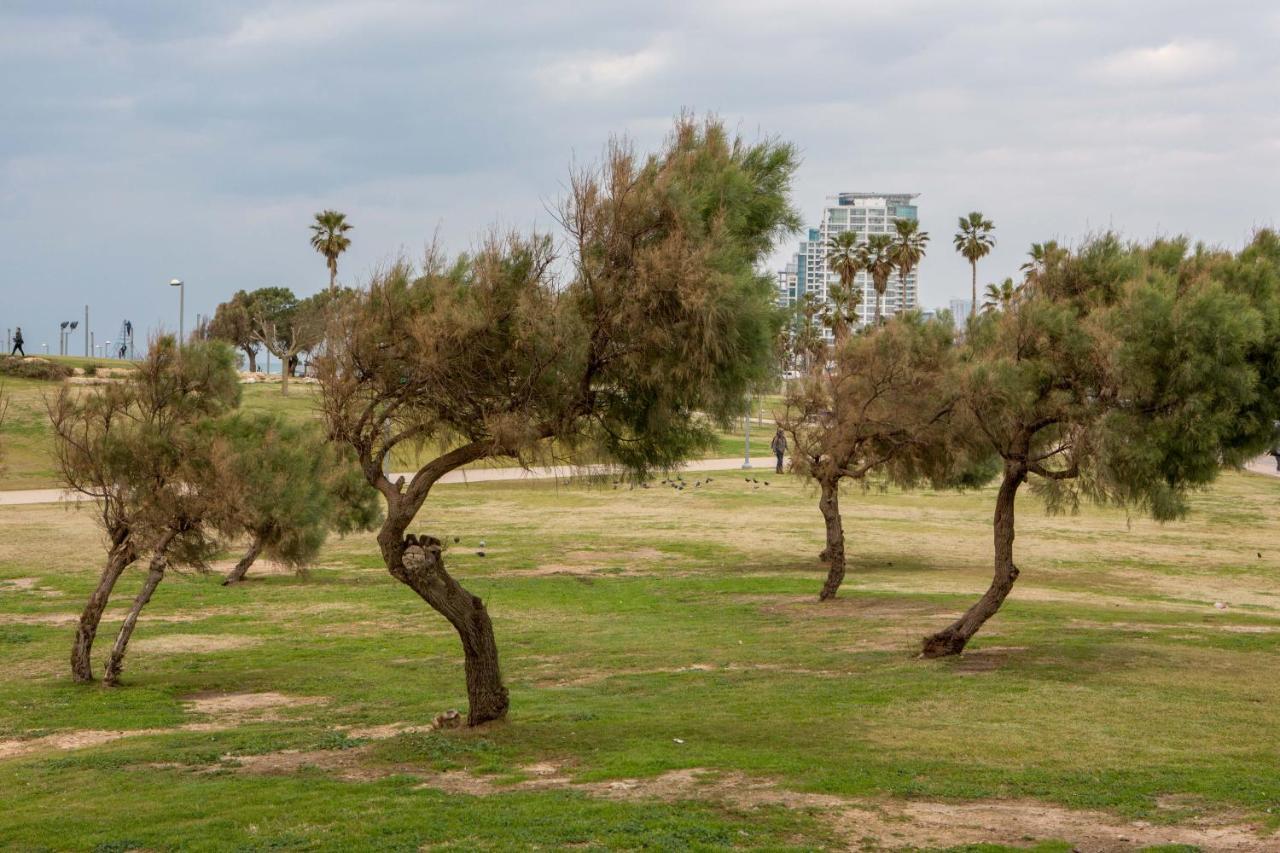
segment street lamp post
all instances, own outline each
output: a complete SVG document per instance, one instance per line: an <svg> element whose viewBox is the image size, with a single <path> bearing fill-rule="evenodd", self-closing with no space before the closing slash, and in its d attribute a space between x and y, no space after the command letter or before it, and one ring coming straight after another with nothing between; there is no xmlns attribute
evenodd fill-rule
<svg viewBox="0 0 1280 853"><path fill-rule="evenodd" d="M180 297L179 324L179 330L178 343L181 348L184 341L185 285L181 279L173 278L169 283L170 286L179 287Z"/></svg>
<svg viewBox="0 0 1280 853"><path fill-rule="evenodd" d="M744 408L743 422L744 426L744 461L741 467L744 469L748 469L752 468L750 457L750 400L748 399Z"/></svg>

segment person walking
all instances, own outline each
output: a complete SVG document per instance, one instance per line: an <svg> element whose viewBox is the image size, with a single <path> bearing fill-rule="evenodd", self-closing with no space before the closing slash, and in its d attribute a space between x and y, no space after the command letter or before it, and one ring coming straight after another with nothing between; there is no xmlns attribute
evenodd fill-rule
<svg viewBox="0 0 1280 853"><path fill-rule="evenodd" d="M771 442L771 448L776 456L776 473L783 474L783 467L784 455L787 449L787 441L783 429L779 426Z"/></svg>
<svg viewBox="0 0 1280 853"><path fill-rule="evenodd" d="M21 328L17 326L13 338L13 347L11 351L11 356L20 353L25 359L26 355L23 348L24 340Z"/></svg>

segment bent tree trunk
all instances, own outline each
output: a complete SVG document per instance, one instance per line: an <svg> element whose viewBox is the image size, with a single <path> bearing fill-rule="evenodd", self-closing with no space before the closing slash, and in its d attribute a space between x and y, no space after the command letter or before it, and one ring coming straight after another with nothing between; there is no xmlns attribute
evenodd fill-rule
<svg viewBox="0 0 1280 853"><path fill-rule="evenodd" d="M249 347L242 347L243 351L246 353L247 359L247 367L249 372L253 373L257 373L256 354L256 350Z"/></svg>
<svg viewBox="0 0 1280 853"><path fill-rule="evenodd" d="M163 578L166 565L166 557L161 551L152 557L147 577L119 631L104 674L103 683L108 686L117 686L123 667L123 661L128 643L141 611L149 601L156 588Z"/></svg>
<svg viewBox="0 0 1280 853"><path fill-rule="evenodd" d="M70 659L73 680L78 683L89 683L93 681L91 654L97 630L113 589L123 572L137 557L126 534L116 534L116 541L108 555L108 561L102 572L97 586L84 607L77 626Z"/></svg>
<svg viewBox="0 0 1280 853"><path fill-rule="evenodd" d="M252 537L249 547L244 555L228 574L221 585L225 586L240 582L259 556L264 546L265 535L255 532Z"/></svg>
<svg viewBox="0 0 1280 853"><path fill-rule="evenodd" d="M957 620L945 629L923 639L922 656L930 658L959 654L984 623L997 612L1020 574L1013 562L1013 545L1015 534L1014 514L1017 490L1027 477L1025 466L1007 462L997 497L994 518L994 577L986 593Z"/></svg>
<svg viewBox="0 0 1280 853"><path fill-rule="evenodd" d="M825 521L826 544L822 557L830 563L827 577L820 594L820 600L825 601L834 598L844 578L845 572L845 552L843 527L839 506L839 479L822 479L821 484L821 494L819 506Z"/></svg>
<svg viewBox="0 0 1280 853"><path fill-rule="evenodd" d="M465 590L445 569L439 540L433 537L408 535L400 539L408 519L401 523L393 520L393 512L389 510L388 520L379 536L379 543L388 569L395 578L408 586L451 623L459 635L463 647L466 682L469 703L468 726L475 726L505 717L509 704L508 692L502 682L496 642L491 621L482 600Z"/></svg>

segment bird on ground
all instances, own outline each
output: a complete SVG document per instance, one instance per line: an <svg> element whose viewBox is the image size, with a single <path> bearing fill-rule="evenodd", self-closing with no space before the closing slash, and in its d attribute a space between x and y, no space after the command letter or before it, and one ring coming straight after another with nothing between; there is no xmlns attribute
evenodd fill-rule
<svg viewBox="0 0 1280 853"><path fill-rule="evenodd" d="M485 557L485 551L481 550L480 550L475 553L479 557Z"/></svg>

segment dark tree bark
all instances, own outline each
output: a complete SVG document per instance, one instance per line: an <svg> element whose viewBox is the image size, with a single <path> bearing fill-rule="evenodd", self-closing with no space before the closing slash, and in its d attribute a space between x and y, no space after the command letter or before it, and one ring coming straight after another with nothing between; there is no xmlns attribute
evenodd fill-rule
<svg viewBox="0 0 1280 853"><path fill-rule="evenodd" d="M159 551L153 557L150 563L147 577L120 629L112 650L103 678L104 685L113 686L117 685L123 669L123 661L128 643L141 611L149 601L156 588L163 579L167 561L163 552Z"/></svg>
<svg viewBox="0 0 1280 853"><path fill-rule="evenodd" d="M1006 461L1003 478L997 495L993 527L994 549L994 577L986 593L957 620L945 629L923 639L922 656L930 658L959 654L984 623L997 612L1020 574L1013 561L1013 546L1015 535L1015 507L1017 491L1028 475L1025 463Z"/></svg>
<svg viewBox="0 0 1280 853"><path fill-rule="evenodd" d="M247 346L242 348L247 357L248 372L257 372L256 355L256 349Z"/></svg>
<svg viewBox="0 0 1280 853"><path fill-rule="evenodd" d="M465 590L445 569L439 540L428 536L401 536L410 519L389 509L387 522L379 535L379 544L390 573L413 590L434 609L450 621L458 633L463 647L466 684L469 702L468 726L475 726L505 717L509 703L508 691L502 683L496 642L491 621L482 600Z"/></svg>
<svg viewBox="0 0 1280 853"><path fill-rule="evenodd" d="M114 587L124 570L138 558L126 532L118 531L113 536L113 546L109 552L107 563L102 572L97 586L84 607L76 631L70 659L73 680L78 683L89 683L93 681L91 657L92 648L100 622Z"/></svg>
<svg viewBox="0 0 1280 853"><path fill-rule="evenodd" d="M843 528L839 505L839 479L827 477L820 481L821 491L819 506L825 521L826 545L821 557L830 563L827 578L820 594L820 600L826 601L834 598L845 576L845 552Z"/></svg>
<svg viewBox="0 0 1280 853"><path fill-rule="evenodd" d="M221 585L230 585L242 581L249 568L253 565L264 547L265 536L260 533L254 533L248 549L242 558L228 574Z"/></svg>

